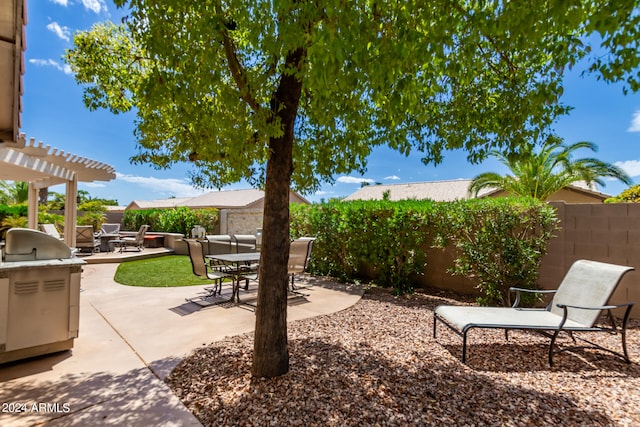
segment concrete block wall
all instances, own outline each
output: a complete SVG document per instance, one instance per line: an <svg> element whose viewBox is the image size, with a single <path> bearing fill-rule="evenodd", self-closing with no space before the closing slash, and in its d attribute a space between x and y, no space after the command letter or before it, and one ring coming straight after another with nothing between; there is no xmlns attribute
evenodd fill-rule
<svg viewBox="0 0 640 427"><path fill-rule="evenodd" d="M573 262L579 259L588 259L616 264L632 266L636 269L625 276L611 299L612 304L633 301L638 302L631 313L634 318L640 318L640 204L627 203L613 204L567 204L560 202L551 202L557 210L561 228L550 242L547 255L542 259L538 281L543 289L556 289Z"/></svg>
<svg viewBox="0 0 640 427"><path fill-rule="evenodd" d="M637 270L626 274L610 301L612 303L636 302L632 314L632 318L640 318L640 204L566 204L562 202L550 202L557 210L560 228L549 242L548 251L541 262L538 283L543 289L556 289L574 261L581 259L588 259L616 264L632 266ZM453 264L453 251L426 248L427 262L424 276L420 277L419 285L449 290L471 295L478 295L474 281L447 273L447 269ZM621 315L623 311L617 311L616 315Z"/></svg>

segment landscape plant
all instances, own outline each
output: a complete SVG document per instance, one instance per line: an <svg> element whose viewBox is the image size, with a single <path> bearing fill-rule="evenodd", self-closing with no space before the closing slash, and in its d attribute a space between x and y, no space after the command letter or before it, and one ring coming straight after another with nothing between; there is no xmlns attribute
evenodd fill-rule
<svg viewBox="0 0 640 427"><path fill-rule="evenodd" d="M476 283L480 296L478 302L484 305L509 305L509 289L513 286L535 290L539 265L557 225L554 207L530 198L498 198L450 202L416 201L361 201L292 206L291 233L293 237L305 235L315 236L311 268L315 273L331 275L348 281L368 276L372 277L376 284L393 288L396 293L410 292L429 261L424 252L431 248L448 248L454 252L454 264L448 267L450 273L466 276Z"/></svg>
<svg viewBox="0 0 640 427"><path fill-rule="evenodd" d="M491 148L515 152L525 144L542 142L557 117L570 109L561 103L564 68L573 66L590 53L591 46L582 38L597 32L602 47L591 61L592 69L608 81L625 80L632 91L638 89L638 0L572 2L551 0L542 7L536 2L480 2L360 0L351 1L263 0L115 0L115 4L131 8L122 25L103 24L76 35L67 59L79 83L85 85L85 104L90 108L106 108L117 113L135 108L138 152L133 161L164 168L180 162L193 162L193 184L218 188L242 180L265 189L262 256L257 304L252 373L259 378L285 374L289 368L287 332L287 260L289 245L289 195L292 187L304 193L317 189L323 181L333 182L335 174L366 171L366 158L375 146L386 145L404 154L420 151L426 163L438 163L447 149L466 149L470 161L480 161Z"/></svg>
<svg viewBox="0 0 640 427"><path fill-rule="evenodd" d="M430 224L433 219L429 214L431 202L394 202L384 201L362 202L355 201L347 203L335 201L325 204L291 206L291 237L308 236L315 236L310 269L348 281L361 276L373 276L379 285L393 288L396 293L410 292L417 277L424 273L425 255L421 248L428 242Z"/></svg>
<svg viewBox="0 0 640 427"><path fill-rule="evenodd" d="M450 270L453 274L463 275L477 282L477 287L481 294L477 301L482 305L494 305L511 306L510 286L528 289L535 289L540 263L547 250L548 243L556 229L558 221L553 207L534 199L520 198L515 201L509 198L490 198L490 199L459 201L443 204L439 215L442 220L439 224L435 246L445 247L450 245L456 249L454 264ZM523 299L523 304L530 304L536 301Z"/></svg>

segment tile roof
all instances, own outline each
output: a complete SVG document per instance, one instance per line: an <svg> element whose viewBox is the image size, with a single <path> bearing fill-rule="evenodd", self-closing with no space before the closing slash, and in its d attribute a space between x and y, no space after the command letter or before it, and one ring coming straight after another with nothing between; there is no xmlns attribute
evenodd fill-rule
<svg viewBox="0 0 640 427"><path fill-rule="evenodd" d="M344 198L345 201L356 200L382 200L385 192L389 191L389 200L395 201L400 200L414 199L418 200L429 199L436 201L450 201L470 198L467 192L471 181L470 179L460 179L458 180L451 180L398 184L378 185L367 185L362 187L352 194ZM480 192L479 197L484 195L493 191L488 189Z"/></svg>
<svg viewBox="0 0 640 427"><path fill-rule="evenodd" d="M127 207L127 209L136 208L141 209L164 208L170 208L174 207L179 206L184 202L191 199L189 198L169 198L167 199L145 200L135 200L130 203Z"/></svg>
<svg viewBox="0 0 640 427"><path fill-rule="evenodd" d="M186 206L192 208L207 208L232 209L257 207L264 200L264 191L253 189L243 189L239 190L234 190L212 191L193 198L176 198L153 200L134 200L126 208L128 209L170 208L178 206ZM300 195L292 191L290 194L290 201L296 203L309 203Z"/></svg>
<svg viewBox="0 0 640 427"><path fill-rule="evenodd" d="M253 189L246 189L244 190L235 190L213 191L187 200L181 203L182 206L188 206L193 208L204 207L229 208L237 208L248 207L264 198L264 191Z"/></svg>
<svg viewBox="0 0 640 427"><path fill-rule="evenodd" d="M457 180L449 180L398 184L376 185L367 185L362 187L352 194L344 198L343 201L360 200L383 200L385 192L389 191L389 200L393 201L413 199L418 200L430 199L436 201L449 201L473 198L467 192L472 179L459 179ZM600 192L582 182L577 182L566 187L567 190L582 194L601 201L611 196ZM494 189L488 188L480 191L477 197L480 198L489 196L502 192L498 189Z"/></svg>

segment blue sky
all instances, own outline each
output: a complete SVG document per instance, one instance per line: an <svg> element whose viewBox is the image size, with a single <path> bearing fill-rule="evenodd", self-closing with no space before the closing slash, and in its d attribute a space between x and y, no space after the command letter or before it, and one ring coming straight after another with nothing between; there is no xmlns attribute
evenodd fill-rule
<svg viewBox="0 0 640 427"><path fill-rule="evenodd" d="M94 23L107 20L119 22L122 12L109 0L29 0L27 28L22 123L21 132L53 148L101 161L114 167L118 177L111 182L80 183L78 188L89 191L92 196L116 199L122 206L136 200L194 196L206 191L193 188L187 180L188 165L175 166L168 170L156 170L150 166L130 164L129 159L136 151L133 133L135 114L115 115L103 110L91 112L84 107L81 90L61 58L65 50L71 47L74 32L89 29ZM592 76L581 78L579 66L567 75L563 101L574 108L570 115L561 119L554 128L567 143L587 140L599 145L598 158L622 167L640 184L640 94L623 95L621 85L610 85L599 82ZM467 164L465 152L452 152L447 154L443 163L436 167L422 165L419 154L406 157L384 148L379 148L369 158L368 172L364 175L337 176L335 185L326 184L318 193L304 196L311 201L347 196L357 190L363 181L385 184L471 178L484 171L507 172L502 165L490 159L479 165ZM601 191L614 196L627 187L618 181L611 181ZM232 189L249 187L240 183L227 188ZM63 187L53 187L53 191L64 192ZM593 154L587 151L585 157Z"/></svg>

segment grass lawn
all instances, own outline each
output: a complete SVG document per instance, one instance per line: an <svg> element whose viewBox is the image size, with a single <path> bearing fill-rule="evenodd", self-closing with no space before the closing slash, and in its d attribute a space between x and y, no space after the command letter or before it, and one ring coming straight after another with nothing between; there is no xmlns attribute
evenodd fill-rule
<svg viewBox="0 0 640 427"><path fill-rule="evenodd" d="M152 287L170 287L200 285L207 284L207 281L193 274L190 260L188 256L182 255L168 255L162 257L122 262L118 267L114 279L118 283L131 286Z"/></svg>

